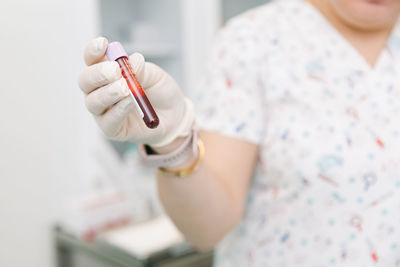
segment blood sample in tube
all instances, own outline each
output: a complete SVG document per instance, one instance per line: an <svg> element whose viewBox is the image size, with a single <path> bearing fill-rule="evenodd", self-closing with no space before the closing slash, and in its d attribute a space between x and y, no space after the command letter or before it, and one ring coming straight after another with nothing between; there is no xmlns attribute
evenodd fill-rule
<svg viewBox="0 0 400 267"><path fill-rule="evenodd" d="M119 65L121 70L122 75L126 81L130 91L130 94L139 114L142 118L147 127L152 129L156 128L159 124L159 119L155 111L147 97L141 85L137 79L132 67L129 61L128 56L121 44L118 42L113 42L108 45L106 52L106 55L108 59L112 61L116 61Z"/></svg>

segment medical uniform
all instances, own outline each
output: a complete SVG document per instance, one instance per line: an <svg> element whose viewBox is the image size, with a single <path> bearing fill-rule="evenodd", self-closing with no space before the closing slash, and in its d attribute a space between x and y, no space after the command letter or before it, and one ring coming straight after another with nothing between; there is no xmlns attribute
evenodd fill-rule
<svg viewBox="0 0 400 267"><path fill-rule="evenodd" d="M378 266L383 267L400 266L400 33L396 28L375 66L371 67L340 33L309 3L299 0L274 2L249 11L231 20L221 31L204 81L193 99L197 102L198 124L200 128L255 143L260 147L258 162L249 191L245 213L240 223L217 247L215 267L247 266L268 267L367 267Z"/></svg>

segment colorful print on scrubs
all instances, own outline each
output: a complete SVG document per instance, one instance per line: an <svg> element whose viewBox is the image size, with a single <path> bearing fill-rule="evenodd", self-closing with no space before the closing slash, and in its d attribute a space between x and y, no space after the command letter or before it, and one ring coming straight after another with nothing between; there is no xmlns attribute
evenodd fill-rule
<svg viewBox="0 0 400 267"><path fill-rule="evenodd" d="M196 93L198 120L200 128L254 143L260 146L259 158L248 196L246 211L241 222L219 245L216 252L215 267L334 267L391 267L400 266L400 34L397 26L375 66L371 67L363 58L314 7L304 1L277 1L252 10L230 21L221 32L204 81Z"/></svg>

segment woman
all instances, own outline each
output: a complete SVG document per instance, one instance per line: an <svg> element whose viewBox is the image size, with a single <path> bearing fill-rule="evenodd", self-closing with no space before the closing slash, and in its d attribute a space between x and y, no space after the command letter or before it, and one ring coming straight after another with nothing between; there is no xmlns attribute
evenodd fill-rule
<svg viewBox="0 0 400 267"><path fill-rule="evenodd" d="M108 138L145 144L144 159L150 162L157 158L172 160L170 153L190 150L171 164L159 162L158 182L159 194L166 211L188 240L201 250L211 248L217 245L216 266L305 266L400 266L399 206L400 202L400 134L400 90L398 77L400 73L400 36L396 26L400 9L400 2L396 0L297 0L275 2L252 10L230 21L219 35L209 69L195 99L198 101L196 116L189 100L183 96L173 79L156 66L145 62L141 55L135 53L130 58L138 77L160 117L161 125L155 130L147 129L132 104L127 87L115 62L103 62L107 43L103 37L92 41L85 50L86 68L80 74L79 83L86 96L86 105ZM194 120L201 130L200 139L206 148L203 156L201 142L197 150L196 131L191 130Z"/></svg>

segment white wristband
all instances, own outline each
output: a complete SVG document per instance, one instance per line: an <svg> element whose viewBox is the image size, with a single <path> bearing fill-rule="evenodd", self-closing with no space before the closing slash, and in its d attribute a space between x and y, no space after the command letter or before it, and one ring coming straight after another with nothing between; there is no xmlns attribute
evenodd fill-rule
<svg viewBox="0 0 400 267"><path fill-rule="evenodd" d="M198 148L197 144L198 136L198 131L192 127L190 133L184 141L176 150L171 152L167 154L149 154L148 152L149 148L144 145L140 145L139 148L140 155L143 163L149 167L153 167L174 168L182 164L186 161L193 156L198 157Z"/></svg>

